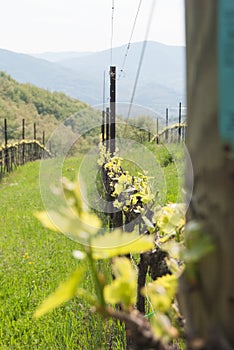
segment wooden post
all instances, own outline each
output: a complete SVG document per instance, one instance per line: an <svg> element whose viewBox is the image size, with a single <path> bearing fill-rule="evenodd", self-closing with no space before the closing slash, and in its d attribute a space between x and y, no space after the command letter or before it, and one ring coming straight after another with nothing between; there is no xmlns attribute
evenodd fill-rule
<svg viewBox="0 0 234 350"><path fill-rule="evenodd" d="M36 123L34 123L34 140L38 139L37 138L37 134Z"/></svg>
<svg viewBox="0 0 234 350"><path fill-rule="evenodd" d="M156 144L159 144L159 122L157 117L156 126Z"/></svg>
<svg viewBox="0 0 234 350"><path fill-rule="evenodd" d="M25 119L22 119L22 140L26 139L25 138ZM25 162L25 145L23 142L22 147L22 159L21 163L24 164Z"/></svg>
<svg viewBox="0 0 234 350"><path fill-rule="evenodd" d="M106 151L110 150L109 149L109 145L110 133L110 110L108 106L106 109Z"/></svg>
<svg viewBox="0 0 234 350"><path fill-rule="evenodd" d="M102 139L102 143L104 146L105 138L105 112L103 109L102 113L102 117L101 130Z"/></svg>
<svg viewBox="0 0 234 350"><path fill-rule="evenodd" d="M43 131L42 142L43 146L45 146L45 131Z"/></svg>
<svg viewBox="0 0 234 350"><path fill-rule="evenodd" d="M22 140L26 139L25 138L25 119L22 119Z"/></svg>
<svg viewBox="0 0 234 350"><path fill-rule="evenodd" d="M194 189L189 210L187 214L187 235L191 249L196 247L195 239L201 247L203 241L207 248L196 262L187 263L180 284L179 300L186 320L186 337L188 345L187 349L216 349L221 350L234 348L234 281L233 276L234 256L233 252L234 242L234 222L233 218L234 208L234 161L228 150L223 150L219 122L219 111L218 50L218 39L217 34L220 28L217 21L220 14L219 5L221 1L208 0L204 1L192 0L186 0L187 60L187 83L188 127L186 142L193 166ZM231 72L233 68L233 44L227 46L227 42L233 43L233 20L234 10L226 12L223 18L228 26L227 38L223 42L227 54L225 63ZM187 186L191 186L191 174L187 173L186 180ZM226 84L227 91L233 94L234 88L232 81L232 88ZM233 1L221 2L233 6ZM212 251L208 251L210 243L213 247ZM190 231L189 225L191 220ZM233 118L233 114L229 115Z"/></svg>
<svg viewBox="0 0 234 350"><path fill-rule="evenodd" d="M7 125L7 120L5 117L4 122L4 130L5 146L5 155L4 159L5 163L5 168L4 170L8 172L9 172L9 157L8 142Z"/></svg>
<svg viewBox="0 0 234 350"><path fill-rule="evenodd" d="M179 104L179 118L178 133L178 140L179 144L181 140L181 113L182 115L181 110L182 110L181 107L181 101Z"/></svg>
<svg viewBox="0 0 234 350"><path fill-rule="evenodd" d="M168 116L169 112L168 114L168 108L166 108L166 128L165 139L167 143L168 141Z"/></svg>
<svg viewBox="0 0 234 350"><path fill-rule="evenodd" d="M116 127L115 123L116 107L116 68L115 66L111 66L110 69L110 150L111 156L113 156L115 151L115 139Z"/></svg>
<svg viewBox="0 0 234 350"><path fill-rule="evenodd" d="M103 79L103 101L102 118L101 131L102 139L102 143L104 146L105 138L105 72L104 70Z"/></svg>
<svg viewBox="0 0 234 350"><path fill-rule="evenodd" d="M37 144L35 143L33 143L33 160L37 159L38 154L36 153L38 153L37 150ZM34 142L37 138L37 132L36 123L34 123Z"/></svg>

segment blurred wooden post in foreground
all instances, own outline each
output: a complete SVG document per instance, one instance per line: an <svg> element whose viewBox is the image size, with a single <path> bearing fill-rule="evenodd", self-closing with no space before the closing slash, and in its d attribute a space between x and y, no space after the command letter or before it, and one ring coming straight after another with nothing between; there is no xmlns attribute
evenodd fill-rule
<svg viewBox="0 0 234 350"><path fill-rule="evenodd" d="M234 161L228 149L224 149L220 135L219 118L218 45L218 16L220 16L218 9L219 2L215 0L186 0L187 61L187 94L188 118L187 145L192 161L194 173L194 189L186 221L196 223L196 229L187 232L187 236L193 234L193 243L197 239L197 243L204 247L203 242L213 242L214 250L205 254L195 262L187 263L185 272L181 278L180 285L179 301L186 319L187 349L220 350L234 349L234 280L233 276L234 256L233 252L234 242L234 222L233 218L234 208ZM225 21L229 21L230 26L234 27L234 11L226 13ZM233 40L230 52L231 69L234 69L233 50ZM187 172L186 184L189 184L192 180ZM234 31L230 30L226 35L231 35ZM233 1L226 0L232 7Z"/></svg>

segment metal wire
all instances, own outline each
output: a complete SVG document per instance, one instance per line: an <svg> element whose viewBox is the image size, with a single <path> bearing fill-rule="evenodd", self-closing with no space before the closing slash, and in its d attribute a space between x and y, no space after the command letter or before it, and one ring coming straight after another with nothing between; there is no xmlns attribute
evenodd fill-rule
<svg viewBox="0 0 234 350"><path fill-rule="evenodd" d="M152 0L151 10L150 12L149 19L147 25L144 42L143 43L142 49L139 62L135 80L134 84L129 108L127 118L127 120L130 116L131 112L136 90L139 78L142 65L146 48L147 44L147 41L151 25L153 17L155 7L156 3L156 0Z"/></svg>
<svg viewBox="0 0 234 350"><path fill-rule="evenodd" d="M113 49L113 43L114 27L114 15L115 5L114 0L112 0L112 6L111 21L111 32L110 47L110 65L112 65L112 61Z"/></svg>
<svg viewBox="0 0 234 350"><path fill-rule="evenodd" d="M124 70L128 54L128 53L130 49L131 42L134 32L136 25L137 19L140 9L142 2L142 0L140 0L138 6L134 21L132 29L130 36L130 37L126 50L123 61L121 67L118 79L120 79L121 76Z"/></svg>

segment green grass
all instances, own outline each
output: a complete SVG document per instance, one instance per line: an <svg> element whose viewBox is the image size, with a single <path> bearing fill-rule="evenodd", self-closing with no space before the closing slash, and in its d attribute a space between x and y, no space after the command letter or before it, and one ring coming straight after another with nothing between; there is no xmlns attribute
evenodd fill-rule
<svg viewBox="0 0 234 350"><path fill-rule="evenodd" d="M33 314L36 308L48 294L55 290L59 283L69 275L78 263L72 256L72 251L78 247L76 243L59 234L52 233L44 229L40 223L33 215L34 211L43 209L39 188L39 162L33 162L21 167L4 179L0 186L0 225L1 229L0 246L0 297L1 301L0 312L0 350L35 349L47 350L62 349L79 349L83 350L90 349L108 349L108 343L110 339L110 334L113 330L112 321L104 321L96 314L91 313L89 306L79 299L74 300L57 309L53 312L38 320L33 320ZM75 177L79 160L70 159L65 162L64 173L71 178ZM123 333L119 327L114 327L113 341L115 349L123 349ZM93 287L92 282L87 274L85 281L85 285L90 291Z"/></svg>
<svg viewBox="0 0 234 350"><path fill-rule="evenodd" d="M172 144L160 145L150 144L146 146L153 153L160 165L165 181L165 185L164 189L165 193L161 193L161 195L164 199L164 203L171 202L184 202L184 188L185 156L184 152L185 150L183 144Z"/></svg>
<svg viewBox="0 0 234 350"><path fill-rule="evenodd" d="M131 157L137 159L136 163L126 160L123 161L123 168L129 171L130 174L137 175L137 172L145 172L150 177L151 187L155 193L158 191L157 201L162 205L171 202L184 202L184 193L183 189L184 185L184 164L185 166L184 157L184 144L170 144L164 145L146 144L144 149L140 144L140 149L136 149L131 151Z"/></svg>
<svg viewBox="0 0 234 350"><path fill-rule="evenodd" d="M78 248L78 243L72 241L60 234L53 233L44 229L38 220L34 217L33 212L44 209L40 194L39 177L40 162L33 162L19 168L3 179L0 185L0 226L1 230L0 247L0 350L27 350L31 349L52 350L56 349L79 350L108 350L111 333L113 338L113 350L120 350L124 348L124 332L121 325L101 319L99 315L91 312L89 306L82 299L75 299L38 320L33 319L33 314L37 306L72 272L79 262L73 258L72 251ZM165 201L174 201L182 200L181 186L178 186L178 178L183 178L183 151L181 146L175 145L170 146L171 157L164 146L149 145L149 149L157 161L165 179L166 187ZM67 159L63 167L63 174L74 180L83 159L79 157ZM47 160L48 170L47 176L53 181L53 160ZM83 286L92 291L93 285L88 273ZM132 171L138 171L137 167L129 163L126 170ZM90 167L87 173L95 174L94 168ZM155 168L147 169L152 173ZM108 270L108 265L102 267ZM89 164L84 164L85 169ZM156 180L159 174L155 174ZM92 175L89 181L92 182Z"/></svg>

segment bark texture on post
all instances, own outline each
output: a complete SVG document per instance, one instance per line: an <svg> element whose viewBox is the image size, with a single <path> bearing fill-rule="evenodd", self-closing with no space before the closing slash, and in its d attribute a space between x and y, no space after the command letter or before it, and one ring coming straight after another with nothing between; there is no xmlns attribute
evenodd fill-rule
<svg viewBox="0 0 234 350"><path fill-rule="evenodd" d="M184 273L180 285L180 302L187 321L188 349L234 349L234 280L233 276L234 268L234 161L229 158L222 149L218 126L218 91L217 32L217 22L218 0L186 0L187 42L187 74L188 120L187 145L192 160L194 172L194 190L187 218L188 221L193 220L200 222L203 226L202 235L210 234L214 240L216 248L213 253L200 260L197 266L198 279L196 284L192 283ZM187 183L191 180L187 178Z"/></svg>

